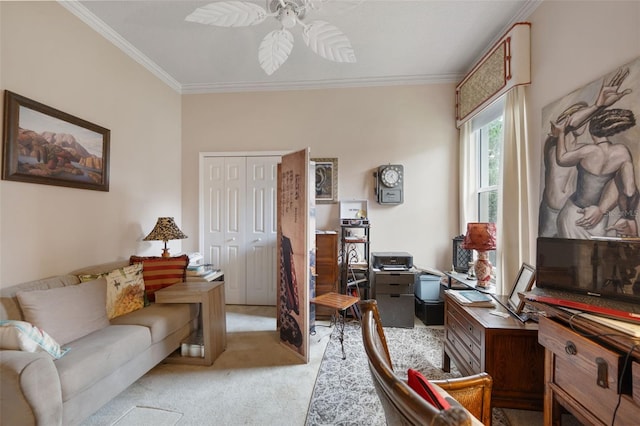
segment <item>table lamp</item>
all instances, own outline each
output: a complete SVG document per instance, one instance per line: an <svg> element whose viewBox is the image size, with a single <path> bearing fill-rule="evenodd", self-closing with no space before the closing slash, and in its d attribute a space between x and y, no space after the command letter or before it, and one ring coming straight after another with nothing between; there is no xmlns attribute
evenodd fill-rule
<svg viewBox="0 0 640 426"><path fill-rule="evenodd" d="M169 251L167 245L168 240L184 239L188 238L176 225L173 217L159 217L155 226L151 232L142 241L164 241L164 248L162 253L162 257L170 257Z"/></svg>
<svg viewBox="0 0 640 426"><path fill-rule="evenodd" d="M462 248L476 250L478 255L474 268L477 279L477 285L480 287L488 287L491 276L492 266L488 258L488 250L496 250L496 228L495 223L488 223L476 222L467 224L467 232L462 243Z"/></svg>

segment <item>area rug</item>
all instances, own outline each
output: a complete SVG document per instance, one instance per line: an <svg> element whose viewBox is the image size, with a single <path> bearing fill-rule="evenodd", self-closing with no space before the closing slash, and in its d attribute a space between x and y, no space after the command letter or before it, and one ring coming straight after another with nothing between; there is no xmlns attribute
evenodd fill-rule
<svg viewBox="0 0 640 426"><path fill-rule="evenodd" d="M386 424L383 409L374 388L370 374L366 354L363 347L360 324L356 321L350 321L345 325L344 344L346 359L342 360L342 354L338 331L334 330L325 352L318 374L310 403L306 421L306 426L337 425L378 425L382 426ZM446 373L441 370L442 360L442 344L444 333L443 327L431 327L417 326L411 329L386 327L385 332L394 369L398 375L406 377L407 368L413 368L422 372L427 378L438 379L460 377L461 375L452 363L451 373ZM493 426L509 426L508 421L501 409L493 409Z"/></svg>

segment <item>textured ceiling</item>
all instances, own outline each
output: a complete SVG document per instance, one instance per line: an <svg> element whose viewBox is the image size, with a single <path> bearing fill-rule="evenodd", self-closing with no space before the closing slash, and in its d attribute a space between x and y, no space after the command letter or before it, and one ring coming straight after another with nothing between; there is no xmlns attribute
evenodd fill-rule
<svg viewBox="0 0 640 426"><path fill-rule="evenodd" d="M196 9L212 1L163 0L159 1L74 1L61 3L84 21L157 75L177 91L184 93L198 93L261 90L278 90L329 87L351 87L373 85L416 84L439 82L458 82L470 68L504 33L513 23L525 20L538 4L539 0L443 0L402 1L365 0L355 8L346 11L339 0L319 0L321 8L307 13L303 21L324 20L338 27L351 41L357 59L357 63L335 63L319 57L304 44L300 26L293 27L294 47L289 59L270 76L263 71L258 62L258 48L266 33L281 27L276 19L269 17L262 23L249 27L222 28L185 21L185 17ZM257 4L266 8L266 0L253 0Z"/></svg>

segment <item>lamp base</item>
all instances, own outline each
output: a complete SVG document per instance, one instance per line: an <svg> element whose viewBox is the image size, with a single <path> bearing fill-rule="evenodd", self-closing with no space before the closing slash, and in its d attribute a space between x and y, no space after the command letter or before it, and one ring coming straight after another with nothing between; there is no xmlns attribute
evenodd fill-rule
<svg viewBox="0 0 640 426"><path fill-rule="evenodd" d="M486 287L490 285L491 274L492 270L492 265L488 258L488 251L478 251L478 257L475 263L474 269L477 280L477 287Z"/></svg>
<svg viewBox="0 0 640 426"><path fill-rule="evenodd" d="M170 257L169 249L167 247L167 243L165 240L163 251L161 256L164 258L166 258Z"/></svg>

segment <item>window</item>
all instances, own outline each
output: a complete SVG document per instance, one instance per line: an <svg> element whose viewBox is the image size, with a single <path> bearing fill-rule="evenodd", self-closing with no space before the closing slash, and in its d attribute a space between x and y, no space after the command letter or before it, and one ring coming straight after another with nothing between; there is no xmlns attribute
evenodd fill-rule
<svg viewBox="0 0 640 426"><path fill-rule="evenodd" d="M476 133L477 152L478 176L477 201L478 205L477 209L478 219L481 222L491 222L496 223L498 219L498 183L500 172L500 157L502 145L502 137L503 117L500 116L479 129Z"/></svg>
<svg viewBox="0 0 640 426"><path fill-rule="evenodd" d="M476 145L468 151L476 158L471 159L475 164L476 176L470 176L475 190L476 207L474 211L476 220L480 222L492 222L497 224L499 230L500 226L498 219L498 204L501 189L500 180L502 162L501 157L503 141L503 119L504 101L500 99L473 118L472 127L471 143ZM496 267L496 252L492 250L489 255L491 263Z"/></svg>

